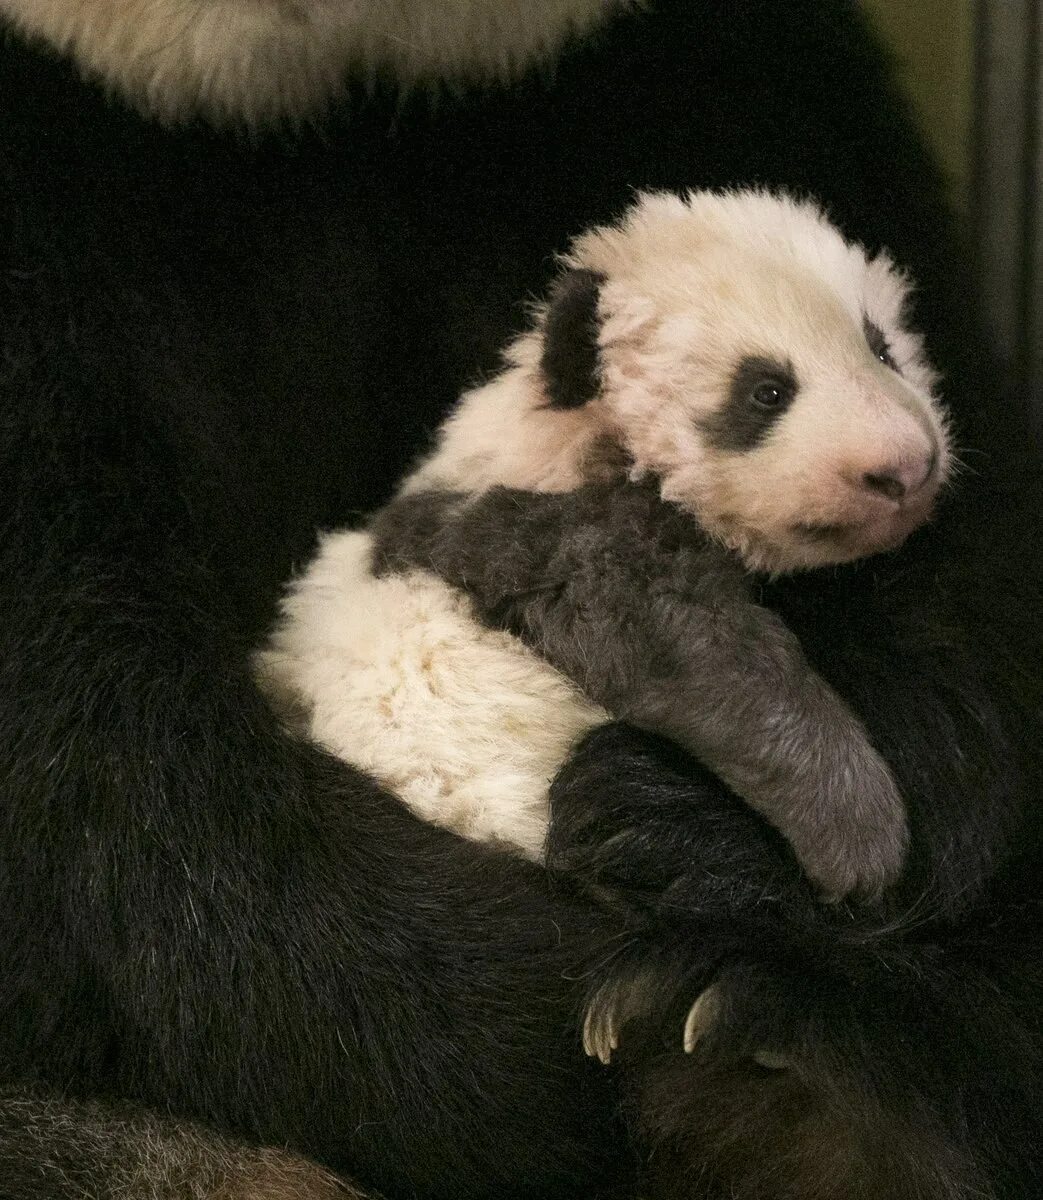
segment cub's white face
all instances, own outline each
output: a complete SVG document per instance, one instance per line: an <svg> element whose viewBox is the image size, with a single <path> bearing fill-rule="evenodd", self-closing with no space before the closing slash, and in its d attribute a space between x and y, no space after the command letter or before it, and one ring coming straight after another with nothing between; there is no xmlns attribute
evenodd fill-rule
<svg viewBox="0 0 1043 1200"><path fill-rule="evenodd" d="M441 430L436 450L403 486L409 491L435 487L474 493L496 486L560 492L626 470L633 478L656 477L665 498L691 511L707 531L734 549L752 569L780 572L847 561L896 546L928 517L951 464L945 416L932 391L934 377L918 336L902 323L910 284L884 255L870 260L860 247L847 243L816 206L765 191L642 196L618 225L591 230L574 243L563 273L533 328L507 350L507 370L465 396Z"/></svg>
<svg viewBox="0 0 1043 1200"><path fill-rule="evenodd" d="M928 517L951 464L944 414L932 391L934 380L919 338L902 324L909 283L884 256L869 260L861 248L847 243L815 206L763 193L644 196L620 226L590 232L577 241L568 262L597 278L597 394L579 409L597 429L623 446L634 474L659 476L664 497L690 510L707 530L734 548L754 568L777 572L846 561L896 546Z"/></svg>

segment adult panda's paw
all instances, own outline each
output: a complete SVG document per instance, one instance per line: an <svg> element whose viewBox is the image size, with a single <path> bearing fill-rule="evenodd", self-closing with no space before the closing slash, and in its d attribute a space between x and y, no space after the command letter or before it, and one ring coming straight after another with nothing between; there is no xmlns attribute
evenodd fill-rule
<svg viewBox="0 0 1043 1200"><path fill-rule="evenodd" d="M919 1200L994 1195L978 1165L992 1160L996 1128L1018 1111L1018 1095L1035 1094L1023 1020L1035 1021L1035 1008L1003 1007L1002 1013L981 998L996 985L987 983L988 971L960 956L939 956L936 948L882 943L862 946L840 972L830 954L794 965L786 961L734 962L717 974L711 990L714 1011L687 1055L680 1044L685 1010L673 1011L658 1043L640 1043L637 1026L625 1034L618 1057L636 1127L648 1149L645 1194L659 1199L702 1196L861 1198ZM982 1113L969 1113L966 1099L1000 1065L1004 1085ZM1038 1142L1027 1117L1008 1145L1022 1145L1033 1155ZM1039 1191L1014 1189L1011 1195L1039 1195Z"/></svg>
<svg viewBox="0 0 1043 1200"><path fill-rule="evenodd" d="M661 1020L669 1029L670 1023L668 1013L673 1006L663 999L670 992L654 968L619 975L608 980L599 987L590 1001L585 1012L582 1031L583 1048L586 1054L607 1066L611 1061L613 1054L620 1049L624 1031L636 1022L650 1022L658 1010L662 1012ZM721 985L711 984L699 991L687 1012L683 1025L681 1044L686 1054L692 1053L701 1039L711 1031L722 1010Z"/></svg>
<svg viewBox="0 0 1043 1200"><path fill-rule="evenodd" d="M582 1042L585 1053L608 1066L617 1055L624 1064L640 1058L650 1047L677 1049L676 1031L678 1020L694 991L700 995L712 993L720 962L712 956L712 948L637 935L624 943L602 964L589 994L582 1025Z"/></svg>
<svg viewBox="0 0 1043 1200"><path fill-rule="evenodd" d="M697 923L704 937L708 926L717 923L713 939L729 937L749 920L761 927L782 920L801 923L814 907L813 898L783 840L704 767L671 743L619 723L600 726L579 743L549 789L551 817L546 856L549 870L603 905L620 911L630 923L681 926Z"/></svg>
<svg viewBox="0 0 1043 1200"><path fill-rule="evenodd" d="M590 998L583 1020L582 1035L584 1053L607 1066L617 1057L625 1065L641 1060L651 1047L657 1053L714 1056L722 1054L736 1055L765 1070L785 1070L795 1062L795 1052L782 1025L777 1028L750 1010L764 986L762 975L750 976L749 967L724 967L716 971L704 964L693 973L690 962L685 969L680 956L659 956L649 950L645 963L633 962L616 967Z"/></svg>
<svg viewBox="0 0 1043 1200"><path fill-rule="evenodd" d="M582 1028L583 1051L590 1057L597 1058L604 1066L609 1064L615 1051L619 1050L624 1029L632 1022L650 1017L660 1004L663 991L663 980L654 966L618 971L598 987L587 1005Z"/></svg>

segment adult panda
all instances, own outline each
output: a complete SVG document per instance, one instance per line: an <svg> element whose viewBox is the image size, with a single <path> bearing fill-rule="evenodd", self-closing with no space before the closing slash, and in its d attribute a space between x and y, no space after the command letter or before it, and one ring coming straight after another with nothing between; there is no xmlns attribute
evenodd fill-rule
<svg viewBox="0 0 1043 1200"><path fill-rule="evenodd" d="M64 1095L8 1108L44 1163L53 1138L87 1120L69 1096L109 1093L314 1155L395 1196L584 1195L627 1176L610 1123L616 1095L569 1030L584 993L588 943L619 928L600 901L632 914L636 871L647 872L641 908L645 948L679 911L656 904L697 861L733 885L693 908L735 932L751 864L704 863L663 820L650 860L625 838L601 847L606 818L581 819L614 788L616 814L695 786L670 774L669 756L617 730L582 748L561 784L574 800L571 867L600 903L547 895L541 876L417 823L370 783L280 736L248 676L247 653L271 619L279 584L310 551L313 533L379 501L468 376L490 364L516 318L515 299L542 286L552 247L623 208L632 188L751 182L793 185L822 194L847 230L872 245L886 239L924 284L922 319L968 440L994 452L1014 498L1033 501L1004 448L1020 441L1012 413L978 384L982 362L938 185L856 13L840 0L810 6L678 0L539 23L551 6L516 8L543 48L516 53L501 86L443 62L405 73L410 84L439 75L461 85L432 101L426 86L404 100L391 47L425 44L416 32L435 8L416 5L401 27L334 60L314 89L303 49L335 42L314 18L339 6L4 1L7 38L0 50L3 389L0 758L5 773L0 838L0 1066L6 1079L54 1084ZM657 1163L698 1161L707 1136L740 1182L766 1170L748 1125L687 1122L701 1088L655 1057L633 1076L640 1123L663 1135ZM949 724L951 690L918 676L939 720L909 752L915 769L992 757L1009 743L983 715L1030 692L1037 678L997 653L959 694L967 726ZM969 897L993 866L972 856L975 788L962 781L925 839ZM734 1059L715 1064L717 1113L762 1113L758 1137L777 1148L789 1143L768 1083L749 1072L738 1020ZM813 1112L838 1091L836 1063L858 1038L895 1064L845 1007L804 1029ZM812 611L844 614L827 629L875 628L880 604L900 596L913 612L928 565L869 604L857 580L816 592ZM1001 883L972 973L980 998L1009 973L1014 883ZM982 646L1034 651L1039 625L981 579ZM981 1169L997 1180L1029 1178L1022 1115L1032 1106L1016 1093ZM193 114L311 116L321 90L329 105L319 129L242 138L193 121ZM1024 1027L1012 1001L945 1010L954 1022L987 1014L1005 1063ZM919 1021L922 970L895 991L893 1038L933 1046ZM820 653L851 690L883 686L868 654L855 671L826 635ZM1032 548L1011 516L995 558L1033 575ZM946 1108L937 1138L942 1156L985 1143ZM104 92L128 87L133 99L187 120L165 129ZM1008 1094L979 1070L975 1125ZM709 780L699 790L718 823L738 818ZM1026 791L1036 778L1009 752L1005 787ZM952 1072L935 1082L918 1057L917 1093L936 1098ZM750 852L773 879L778 855L754 836ZM89 82L45 47L48 39L104 84ZM22 1193L54 1197L54 1182L27 1175ZM456 6L454 15L513 11L492 3ZM789 1012L801 990L778 987L776 1009ZM778 601L797 622L805 601L781 592ZM983 550L964 526L960 562ZM804 911L788 891L779 918ZM163 65L162 84L132 83ZM809 1121L808 1140L838 1127ZM353 7L363 30L378 9ZM118 1138L119 1117L94 1126ZM817 966L833 970L828 938Z"/></svg>

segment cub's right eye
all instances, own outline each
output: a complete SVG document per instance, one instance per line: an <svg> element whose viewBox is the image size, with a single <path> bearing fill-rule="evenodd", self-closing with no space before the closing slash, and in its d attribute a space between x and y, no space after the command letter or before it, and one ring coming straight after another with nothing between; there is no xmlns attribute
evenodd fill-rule
<svg viewBox="0 0 1043 1200"><path fill-rule="evenodd" d="M792 397L790 384L780 379L767 379L760 382L752 389L751 398L757 406L769 410L781 408L787 404Z"/></svg>
<svg viewBox="0 0 1043 1200"><path fill-rule="evenodd" d="M741 453L754 449L765 440L796 398L799 386L798 380L791 364L783 359L761 354L751 354L739 360L734 368L720 407L700 418L699 423L709 446L726 452Z"/></svg>

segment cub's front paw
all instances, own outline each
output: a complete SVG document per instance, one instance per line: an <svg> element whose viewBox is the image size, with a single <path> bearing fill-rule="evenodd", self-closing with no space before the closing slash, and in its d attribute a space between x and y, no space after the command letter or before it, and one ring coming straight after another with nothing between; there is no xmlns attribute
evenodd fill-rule
<svg viewBox="0 0 1043 1200"><path fill-rule="evenodd" d="M872 749L858 762L847 767L814 804L804 811L795 827L784 831L802 867L825 900L833 902L849 897L872 903L900 879L910 845L906 806L888 767Z"/></svg>

